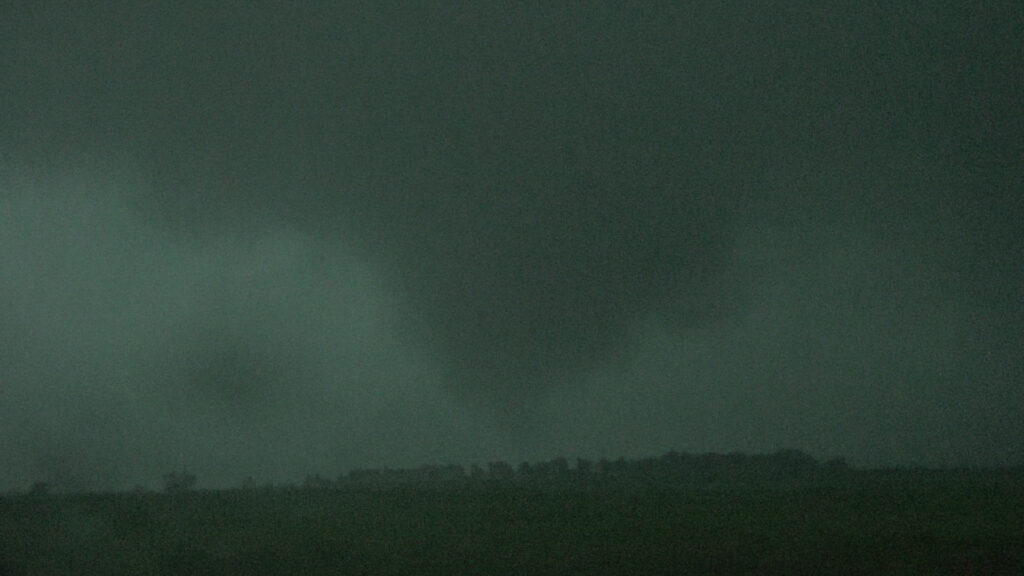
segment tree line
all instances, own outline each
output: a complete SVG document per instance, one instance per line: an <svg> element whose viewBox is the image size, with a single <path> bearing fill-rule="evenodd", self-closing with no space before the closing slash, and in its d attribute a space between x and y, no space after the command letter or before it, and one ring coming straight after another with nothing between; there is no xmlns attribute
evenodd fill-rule
<svg viewBox="0 0 1024 576"><path fill-rule="evenodd" d="M534 462L524 461L516 465L504 460L469 464L425 465L413 468L355 468L332 478L310 473L300 485L258 484L248 477L236 488L244 491L292 489L315 490L348 489L384 489L396 487L431 487L517 485L576 488L601 487L631 484L669 487L770 486L859 478L885 481L913 476L923 480L938 475L983 473L990 477L1016 477L1024 475L1024 468L977 470L958 468L942 470L928 469L854 469L842 457L821 461L800 450L784 449L769 454L713 453L692 454L673 450L656 457L634 459L618 458L613 460L577 458L572 462L563 457ZM198 484L196 475L186 470L162 475L162 491L168 494L180 494L194 491ZM26 495L43 496L54 493L89 492L38 481L27 490ZM136 487L134 492L148 492L146 488Z"/></svg>

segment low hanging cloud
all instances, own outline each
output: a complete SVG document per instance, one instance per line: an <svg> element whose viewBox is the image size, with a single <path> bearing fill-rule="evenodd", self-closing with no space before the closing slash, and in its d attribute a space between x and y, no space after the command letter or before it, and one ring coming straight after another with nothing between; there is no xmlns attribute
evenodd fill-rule
<svg viewBox="0 0 1024 576"><path fill-rule="evenodd" d="M139 181L117 174L81 170L48 179L8 179L0 206L0 320L3 324L3 418L5 483L23 484L40 478L105 486L149 482L172 467L201 467L212 483L236 482L245 475L272 480L318 470L330 474L351 466L431 460L438 455L433 448L471 424L454 405L441 398L434 363L401 338L396 295L378 278L372 266L338 244L318 241L284 223L256 222L184 238L153 226L132 205Z"/></svg>

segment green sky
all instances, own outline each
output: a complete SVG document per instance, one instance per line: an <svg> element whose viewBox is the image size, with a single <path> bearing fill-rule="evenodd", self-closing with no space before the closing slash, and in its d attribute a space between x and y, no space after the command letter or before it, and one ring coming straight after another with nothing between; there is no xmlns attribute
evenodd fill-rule
<svg viewBox="0 0 1024 576"><path fill-rule="evenodd" d="M362 466L657 454L664 451L764 451L789 446L865 464L1024 464L1024 232L1024 7L1011 1L978 3L752 2L600 2L530 7L495 1L445 6L406 3L14 2L0 7L0 438L0 488L40 480L114 487L154 483L165 471L189 467L207 486L236 484L246 476L278 482Z"/></svg>

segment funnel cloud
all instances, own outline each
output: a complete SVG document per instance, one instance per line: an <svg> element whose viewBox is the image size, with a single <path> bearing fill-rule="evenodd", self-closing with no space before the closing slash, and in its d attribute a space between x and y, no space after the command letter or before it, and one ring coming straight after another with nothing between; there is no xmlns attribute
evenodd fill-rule
<svg viewBox="0 0 1024 576"><path fill-rule="evenodd" d="M552 458L642 456L671 450L765 452L787 447L867 465L1021 465L1024 373L1022 138L1024 14L1013 2L890 8L799 2L785 7L649 4L641 6L446 7L381 3L149 7L126 1L80 10L44 2L30 9L0 8L0 354L0 489L19 489L37 481L97 489L155 485L169 471L188 469L207 487L286 481L358 468Z"/></svg>

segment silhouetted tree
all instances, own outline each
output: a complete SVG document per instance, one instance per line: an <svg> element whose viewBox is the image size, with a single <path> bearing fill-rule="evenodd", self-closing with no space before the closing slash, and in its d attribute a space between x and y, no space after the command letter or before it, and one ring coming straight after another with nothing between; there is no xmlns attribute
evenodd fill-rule
<svg viewBox="0 0 1024 576"><path fill-rule="evenodd" d="M473 463L470 468L470 478L475 479L479 479L484 478L485 474L484 470L482 468L479 464Z"/></svg>
<svg viewBox="0 0 1024 576"><path fill-rule="evenodd" d="M589 460L581 458L577 458L577 472L584 475L592 473L593 463Z"/></svg>
<svg viewBox="0 0 1024 576"><path fill-rule="evenodd" d="M568 462L566 458L562 457L557 457L549 462L552 471L556 475L561 476L567 473L569 468Z"/></svg>
<svg viewBox="0 0 1024 576"><path fill-rule="evenodd" d="M172 472L163 476L164 488L167 493L172 494L186 492L194 488L196 481L196 476L185 471L179 472Z"/></svg>
<svg viewBox="0 0 1024 576"><path fill-rule="evenodd" d="M363 484L379 483L383 475L380 469L351 469L347 476L347 480L352 483Z"/></svg>
<svg viewBox="0 0 1024 576"><path fill-rule="evenodd" d="M840 471L845 471L849 469L849 466L845 458L840 457L836 457L828 460L824 465L831 471L837 472Z"/></svg>
<svg viewBox="0 0 1024 576"><path fill-rule="evenodd" d="M331 481L322 477L318 474L307 475L303 483L302 488L309 490L321 490L328 489L332 487Z"/></svg>
<svg viewBox="0 0 1024 576"><path fill-rule="evenodd" d="M809 455L799 450L793 449L782 449L768 456L769 460L774 467L790 471L801 471L815 469L818 465L816 459Z"/></svg>
<svg viewBox="0 0 1024 576"><path fill-rule="evenodd" d="M529 477L533 472L533 467L528 461L524 461L519 464L517 471L518 475L522 477Z"/></svg>
<svg viewBox="0 0 1024 576"><path fill-rule="evenodd" d="M34 496L45 496L49 495L51 491L51 487L50 483L41 481L33 483L28 492L29 495Z"/></svg>
<svg viewBox="0 0 1024 576"><path fill-rule="evenodd" d="M490 462L488 465L488 477L495 479L508 479L513 477L515 472L511 464L504 461L500 461L496 462Z"/></svg>

